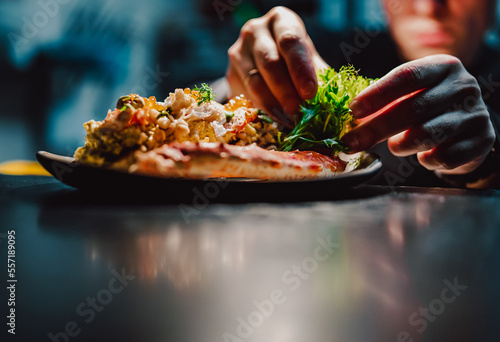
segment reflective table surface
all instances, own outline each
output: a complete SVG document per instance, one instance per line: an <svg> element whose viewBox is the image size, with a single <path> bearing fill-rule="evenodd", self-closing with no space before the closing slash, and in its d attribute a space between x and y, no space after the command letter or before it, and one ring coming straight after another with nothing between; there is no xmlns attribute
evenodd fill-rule
<svg viewBox="0 0 500 342"><path fill-rule="evenodd" d="M265 203L216 203L210 202L174 203L175 194L159 194L159 199L89 194L69 188L50 177L0 176L0 234L2 297L0 304L3 320L1 328L8 341L164 341L222 342L231 341L315 342L340 341L499 341L500 332L500 192L451 189L360 186L317 202ZM15 266L8 265L9 245L15 245ZM7 331L12 328L12 307L14 311L15 336ZM14 268L14 278L8 277Z"/></svg>

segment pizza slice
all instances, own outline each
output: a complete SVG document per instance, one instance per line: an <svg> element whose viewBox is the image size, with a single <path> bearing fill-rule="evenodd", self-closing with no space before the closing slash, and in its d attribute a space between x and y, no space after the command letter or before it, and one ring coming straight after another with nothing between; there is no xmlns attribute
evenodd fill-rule
<svg viewBox="0 0 500 342"><path fill-rule="evenodd" d="M285 152L265 149L254 144L244 146L232 145L224 143L198 143L188 142L176 143L167 144L148 152L135 154L136 162L130 167L129 172L158 176L192 178L208 178L231 177L276 180L299 180L331 175L344 170L347 163L339 158L325 155L312 151L301 151Z"/></svg>

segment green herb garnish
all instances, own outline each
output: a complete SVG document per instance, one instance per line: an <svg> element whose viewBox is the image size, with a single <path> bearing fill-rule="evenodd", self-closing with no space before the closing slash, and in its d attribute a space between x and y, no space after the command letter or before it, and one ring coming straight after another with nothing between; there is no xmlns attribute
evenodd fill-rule
<svg viewBox="0 0 500 342"><path fill-rule="evenodd" d="M163 111L159 113L159 115L155 118L157 119L163 117L169 117L167 116L171 115L171 108L169 107L167 108L165 108L167 109Z"/></svg>
<svg viewBox="0 0 500 342"><path fill-rule="evenodd" d="M263 111L259 109L257 111L257 116L260 121L263 122L272 124L274 121Z"/></svg>
<svg viewBox="0 0 500 342"><path fill-rule="evenodd" d="M269 116L265 115L258 115L259 120L262 122L268 123L272 124L274 122Z"/></svg>
<svg viewBox="0 0 500 342"><path fill-rule="evenodd" d="M314 98L303 102L300 108L302 115L300 120L293 129L283 140L280 147L284 151L289 151L297 149L302 150L307 150L324 147L331 149L333 153L344 152L348 149L342 145L341 138L354 123L354 120L350 112L349 105L353 98L375 81L359 75L352 65L341 67L338 72L331 68L318 71L317 75L319 84L318 92Z"/></svg>
<svg viewBox="0 0 500 342"><path fill-rule="evenodd" d="M203 103L210 103L214 98L215 94L211 94L213 93L212 88L205 83L201 83L201 88L196 87L192 90L198 92L194 94L196 98L198 106L199 106Z"/></svg>

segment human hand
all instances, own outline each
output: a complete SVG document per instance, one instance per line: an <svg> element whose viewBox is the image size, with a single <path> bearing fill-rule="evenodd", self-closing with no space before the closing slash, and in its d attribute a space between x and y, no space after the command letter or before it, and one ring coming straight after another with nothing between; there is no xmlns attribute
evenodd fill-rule
<svg viewBox="0 0 500 342"><path fill-rule="evenodd" d="M495 134L487 109L481 96L481 91L475 78L470 75L458 59L448 55L434 55L409 62L398 67L360 93L351 103L353 117L363 120L360 124L344 136L343 140L352 152L365 150L388 138L388 147L393 154L401 157L417 154L418 160L425 168L445 174L465 174L473 171L482 163L494 144ZM366 118L377 112L373 117Z"/></svg>
<svg viewBox="0 0 500 342"><path fill-rule="evenodd" d="M275 7L262 17L250 20L242 27L239 39L228 49L229 61L226 77L231 89L231 96L244 94L253 101L255 106L264 110L276 119L291 127L291 118L297 111L302 100L314 97L317 91L317 81L315 70L319 68L324 68L328 65L321 59L306 31L304 24L298 15L289 9L282 7Z"/></svg>

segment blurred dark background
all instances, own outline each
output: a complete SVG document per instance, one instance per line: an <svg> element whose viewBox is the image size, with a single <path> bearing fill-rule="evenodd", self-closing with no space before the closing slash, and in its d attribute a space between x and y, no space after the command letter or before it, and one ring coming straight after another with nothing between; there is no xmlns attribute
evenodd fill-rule
<svg viewBox="0 0 500 342"><path fill-rule="evenodd" d="M328 46L328 33L348 30L368 22L384 29L385 23L380 20L380 0L290 0L284 1L266 0L141 0L89 0L85 1L67 0L0 0L0 102L0 162L15 159L33 159L37 149L70 156L84 141L83 123L91 119L102 120L109 108L114 108L117 98L124 94L134 93L163 99L177 87L191 86L223 76L227 63L227 50L238 37L240 27L250 18L260 16L276 5L287 6L301 15L313 40L318 45ZM490 38L494 42L496 35L492 34Z"/></svg>

